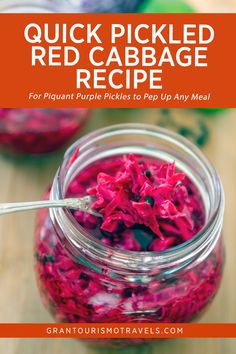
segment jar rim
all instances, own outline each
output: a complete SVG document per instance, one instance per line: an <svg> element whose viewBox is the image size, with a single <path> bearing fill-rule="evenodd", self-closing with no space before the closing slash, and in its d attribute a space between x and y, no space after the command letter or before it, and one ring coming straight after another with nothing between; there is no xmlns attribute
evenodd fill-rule
<svg viewBox="0 0 236 354"><path fill-rule="evenodd" d="M118 249L104 244L100 240L96 239L83 229L75 219L70 211L64 210L50 209L51 219L62 227L66 225L70 227L70 231L75 232L83 233L83 241L89 241L89 249L87 254L90 254L102 263L106 263L117 268L117 266L127 270L160 268L169 268L178 261L183 265L187 265L206 251L207 248L216 241L216 237L219 236L221 230L224 210L224 191L219 177L214 167L198 147L188 140L178 134L163 128L148 124L134 123L121 124L113 125L95 131L82 137L77 141L65 152L63 165L61 165L55 178L51 192L51 198L56 199L63 198L62 172L67 160L79 145L81 148L81 152L88 147L90 143L100 139L108 134L129 133L150 134L159 136L170 141L179 147L190 153L199 160L206 170L214 185L217 195L209 217L202 229L191 239L181 244L163 251L134 251ZM72 239L68 236L73 247L78 245L78 238ZM82 247L86 247L86 243L82 242ZM64 218L64 224L62 218Z"/></svg>

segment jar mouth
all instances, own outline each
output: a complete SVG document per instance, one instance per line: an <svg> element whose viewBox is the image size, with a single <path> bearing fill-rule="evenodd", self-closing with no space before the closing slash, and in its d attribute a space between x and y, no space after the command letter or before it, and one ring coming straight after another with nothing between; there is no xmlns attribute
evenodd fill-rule
<svg viewBox="0 0 236 354"><path fill-rule="evenodd" d="M211 183L211 188L212 200L208 202L205 218L205 224L201 230L191 239L181 244L162 251L136 251L124 250L105 245L103 242L97 239L84 229L76 220L70 211L64 210L51 209L50 213L52 220L56 221L59 226L70 231L66 235L72 246L72 247L81 248L93 257L110 264L127 270L137 269L142 270L156 268L168 268L179 260L182 265L186 265L190 263L201 255L205 254L216 241L219 236L221 229L224 210L224 194L221 182L214 168L210 162L198 148L192 143L183 137L171 131L153 125L141 124L126 124L109 126L91 133L83 137L76 142L66 151L63 164L59 168L57 175L54 181L51 193L51 199L59 199L64 197L65 193L65 180L68 182L64 172L69 158L79 145L81 155L89 151L91 144L97 144L101 139L108 138L113 139L115 136L125 134L125 135L132 134L142 135L147 134L150 136L163 139L178 148L179 150L188 155L188 162L194 158L193 164L197 161L202 170L200 172L200 177L203 181ZM200 193L204 199L203 191ZM75 177L76 173L74 173L73 178Z"/></svg>

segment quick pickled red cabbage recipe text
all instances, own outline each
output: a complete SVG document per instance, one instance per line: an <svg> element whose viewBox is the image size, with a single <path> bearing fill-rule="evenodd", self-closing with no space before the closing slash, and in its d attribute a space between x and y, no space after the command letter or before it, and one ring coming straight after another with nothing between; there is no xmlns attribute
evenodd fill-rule
<svg viewBox="0 0 236 354"><path fill-rule="evenodd" d="M29 23L24 30L24 38L31 46L31 63L33 67L43 66L54 67L58 66L69 67L76 67L76 88L95 89L138 89L148 82L150 89L163 89L163 77L165 66L186 68L191 66L198 67L207 67L208 47L214 40L215 32L212 26L206 23L198 24L191 23L179 25L147 23L131 24L112 23L108 25L103 23L93 24L75 23L71 25L64 23L45 24ZM81 66L81 61L87 60L92 65L93 71ZM104 38L104 32L109 33L109 44ZM89 51L85 53L84 48L89 44Z"/></svg>

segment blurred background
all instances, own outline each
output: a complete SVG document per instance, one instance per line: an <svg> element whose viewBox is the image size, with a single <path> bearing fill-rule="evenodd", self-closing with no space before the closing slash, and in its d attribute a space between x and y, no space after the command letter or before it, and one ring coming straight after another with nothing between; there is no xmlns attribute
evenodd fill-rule
<svg viewBox="0 0 236 354"><path fill-rule="evenodd" d="M224 238L226 246L226 263L224 275L220 290L210 307L202 318L200 322L236 322L236 269L234 221L236 205L236 110L220 109L209 110L205 109L99 109L91 111L78 109L72 110L37 109L33 110L19 109L2 109L0 111L0 172L1 176L0 193L0 202L38 200L51 182L62 159L66 147L81 136L96 129L113 124L132 122L152 123L173 130L189 139L201 148L217 169L224 186L226 197L226 208L224 226ZM34 277L33 258L34 212L29 212L0 217L0 322L54 322L41 303ZM143 0L116 1L106 0L101 1L85 0L60 0L66 6L73 6L73 11L91 11L108 12L116 11L169 12L234 12L236 8L236 0ZM15 354L49 353L68 354L77 352L82 354L103 353L119 353L116 349L104 348L100 350L90 348L73 339L0 339L0 353ZM236 339L175 339L161 341L156 344L121 349L125 353L159 353L164 354L173 351L178 354L205 352L209 354L236 353ZM0 0L0 11L6 11L6 5L20 4L20 0ZM55 5L57 1L49 0L48 2ZM46 2L38 0L37 6Z"/></svg>

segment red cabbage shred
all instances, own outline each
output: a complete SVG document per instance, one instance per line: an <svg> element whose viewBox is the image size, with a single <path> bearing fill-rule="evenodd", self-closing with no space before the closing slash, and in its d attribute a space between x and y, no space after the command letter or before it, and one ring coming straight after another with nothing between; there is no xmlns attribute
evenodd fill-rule
<svg viewBox="0 0 236 354"><path fill-rule="evenodd" d="M66 143L81 129L88 115L88 109L46 109L22 108L10 109L2 108L0 111L0 150L26 154L34 154L34 155L52 152L61 147Z"/></svg>
<svg viewBox="0 0 236 354"><path fill-rule="evenodd" d="M43 210L38 213L36 235L36 268L39 287L44 304L51 312L57 321L78 323L87 322L107 323L118 322L187 322L192 320L202 312L215 295L221 279L223 263L223 250L221 244L217 244L212 252L204 261L180 274L171 276L170 279L154 280L147 283L126 281L110 277L105 269L101 272L82 263L80 258L74 259L65 251L53 226L47 210ZM162 251L180 244L192 238L203 227L205 220L203 203L197 189L187 176L176 169L174 163L167 163L141 156L127 155L102 160L89 166L78 174L68 187L67 196L82 196L86 191L97 198L94 207L105 215L103 219L78 211L73 214L78 222L106 245L131 251Z"/></svg>
<svg viewBox="0 0 236 354"><path fill-rule="evenodd" d="M183 173L176 171L175 162L169 163L157 162L130 154L110 160L105 160L88 168L77 176L70 186L67 193L68 197L84 196L85 191L96 199L93 208L103 214L103 218L101 219L79 211L74 212L74 217L84 227L93 232L94 236L98 238L107 245L133 251L161 251L180 244L192 238L204 226L204 207L200 196L195 186Z"/></svg>

